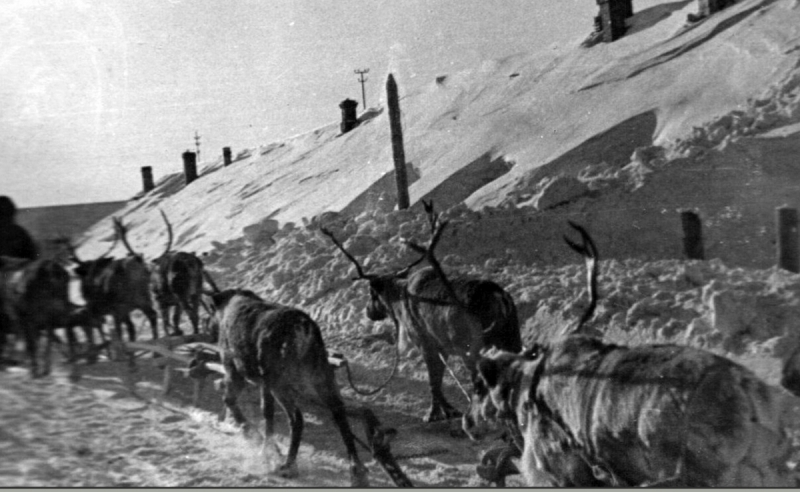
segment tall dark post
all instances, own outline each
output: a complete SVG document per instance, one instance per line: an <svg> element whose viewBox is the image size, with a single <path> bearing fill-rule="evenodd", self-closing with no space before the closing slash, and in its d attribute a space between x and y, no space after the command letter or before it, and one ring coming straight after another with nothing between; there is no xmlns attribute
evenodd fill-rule
<svg viewBox="0 0 800 492"><path fill-rule="evenodd" d="M798 213L796 209L785 207L780 207L776 209L776 226L778 233L777 250L778 266L794 273L800 272L800 261L798 257L800 253L798 249Z"/></svg>
<svg viewBox="0 0 800 492"><path fill-rule="evenodd" d="M340 124L340 129L343 134L348 132L357 126L358 126L357 109L358 102L350 99L346 99L339 104L341 110L342 120Z"/></svg>
<svg viewBox="0 0 800 492"><path fill-rule="evenodd" d="M229 147L224 147L223 150L223 154L224 166L228 166L232 163L232 159L231 148Z"/></svg>
<svg viewBox="0 0 800 492"><path fill-rule="evenodd" d="M684 254L689 259L704 260L704 251L702 233L702 224L698 215L691 211L681 212L682 225L684 234Z"/></svg>
<svg viewBox="0 0 800 492"><path fill-rule="evenodd" d="M145 193L146 193L154 189L154 183L152 171L152 166L141 166L141 172L143 183L143 189Z"/></svg>
<svg viewBox="0 0 800 492"><path fill-rule="evenodd" d="M410 202L408 192L408 181L406 173L406 165L403 140L401 118L397 85L392 74L389 74L386 85L387 98L395 171L397 187L397 193L398 209L406 209L410 207Z"/></svg>
<svg viewBox="0 0 800 492"><path fill-rule="evenodd" d="M196 154L188 150L182 154L184 166L185 181L187 185L193 181L197 179L196 160Z"/></svg>

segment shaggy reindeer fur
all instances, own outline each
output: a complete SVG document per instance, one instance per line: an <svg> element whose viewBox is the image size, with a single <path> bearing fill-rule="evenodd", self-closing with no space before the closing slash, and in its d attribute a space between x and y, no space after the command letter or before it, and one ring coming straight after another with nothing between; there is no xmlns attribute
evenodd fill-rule
<svg viewBox="0 0 800 492"><path fill-rule="evenodd" d="M287 460L277 471L284 477L297 476L296 458L303 428L303 416L296 403L297 396L306 393L315 394L330 410L344 441L350 461L351 478L354 486L368 486L366 471L357 454L354 437L346 418L345 407L336 384L333 366L328 363L326 349L318 325L306 314L300 310L265 302L249 290L226 290L212 295L215 318L219 328L219 341L225 373L224 403L236 423L243 426L246 433L253 430L236 402L247 381L260 385L266 437L265 446L271 442L274 432L274 404L276 400L284 410L290 422L291 434Z"/></svg>
<svg viewBox="0 0 800 492"><path fill-rule="evenodd" d="M401 352L408 341L420 347L428 372L432 403L426 421L433 421L460 415L445 398L441 388L446 364L441 360L453 355L461 357L467 367L473 371L481 349L485 347L495 347L518 352L522 347L516 308L511 296L494 282L480 279L454 278L451 282L454 291L464 306L454 303L439 275L431 268L424 268L416 271L406 279L379 277L370 281L371 300L366 313L371 320L380 320L389 317L398 325Z"/></svg>
<svg viewBox="0 0 800 492"><path fill-rule="evenodd" d="M86 302L90 317L97 319L107 315L113 315L117 337L122 338L122 324L126 325L129 339L133 342L136 338L135 329L129 313L136 309L141 310L149 320L154 338L158 338L157 321L156 313L152 306L149 288L149 272L143 259L137 256L131 256L121 259L106 258L104 257L88 261L82 261L73 256L73 260L79 265L74 271L81 279L81 292Z"/></svg>
<svg viewBox="0 0 800 492"><path fill-rule="evenodd" d="M522 455L518 467L531 485L564 486L636 486L649 485L702 487L723 486L788 486L796 484L786 465L792 448L783 426L782 395L743 367L727 359L702 350L676 345L647 345L628 347L606 343L596 338L575 334L561 341L536 346L520 354L500 351L485 352L478 364L470 411L463 419L464 430L473 438L480 437L486 422L500 422L510 431ZM584 228L571 223L584 239L580 245L565 238L570 247L585 257L591 303L574 332L578 334L595 309L597 298L597 248Z"/></svg>
<svg viewBox="0 0 800 492"><path fill-rule="evenodd" d="M488 280L459 278L449 281L433 252L448 222L440 222L439 215L434 213L433 204L423 201L429 219L432 237L428 246L424 248L411 242L406 244L422 255L418 260L400 271L382 275L366 274L360 264L326 228L321 229L355 266L360 280L368 280L371 298L366 311L367 317L375 322L389 318L395 323L400 351L404 350L409 340L421 349L428 372L432 403L425 421L429 422L456 417L461 414L445 399L442 388L447 356L459 355L473 375L480 351L487 346L518 352L522 347L517 311L511 296L498 285ZM409 275L410 269L426 259L432 267L420 269Z"/></svg>
<svg viewBox="0 0 800 492"><path fill-rule="evenodd" d="M31 375L35 377L49 374L51 366L51 342L54 328L65 326L70 309L68 289L69 274L58 262L46 259L35 260L21 263L13 259L4 259L0 264L2 281L0 296L0 306L3 310L0 316L0 354L1 356L6 334L14 333L23 336L26 342L26 349L31 365ZM43 370L39 371L38 350L38 340L45 334L46 353Z"/></svg>
<svg viewBox="0 0 800 492"><path fill-rule="evenodd" d="M178 335L182 334L180 327L180 318L183 311L187 314L193 328L194 334L199 334L199 310L203 279L203 262L193 254L184 252L169 252L151 262L151 289L155 303L162 316L165 332L169 332L169 313L170 307L174 307L172 323L172 332Z"/></svg>
<svg viewBox="0 0 800 492"><path fill-rule="evenodd" d="M692 487L769 486L797 486L786 464L792 450L782 422L781 395L743 367L727 359L695 348L671 345L618 346L587 337L574 337L518 355L497 351L487 354L479 363L480 380L468 419L464 419L466 432L475 435L480 419L508 419L525 441L519 468L531 485L564 486L614 485L618 486L675 485Z"/></svg>

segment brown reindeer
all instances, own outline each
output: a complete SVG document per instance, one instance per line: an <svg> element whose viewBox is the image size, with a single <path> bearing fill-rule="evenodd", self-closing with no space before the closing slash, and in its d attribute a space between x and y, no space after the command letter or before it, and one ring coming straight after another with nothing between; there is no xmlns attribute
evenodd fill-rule
<svg viewBox="0 0 800 492"><path fill-rule="evenodd" d="M778 487L797 486L788 464L793 449L786 431L780 391L765 384L746 368L727 359L699 349L671 344L648 344L632 347L613 344L579 333L596 306L597 251L591 239L584 229L573 224L583 235L583 245L567 242L584 256L589 267L589 288L592 301L574 333L562 340L537 345L519 354L495 349L482 353L474 382L471 408L462 421L468 436L479 439L491 422L503 424L514 437L520 470L530 486L589 486Z"/></svg>
<svg viewBox="0 0 800 492"><path fill-rule="evenodd" d="M164 332L176 335L183 335L180 326L180 320L182 312L186 312L192 326L194 334L199 334L199 312L204 269L202 261L195 254L179 251L172 251L173 232L172 227L165 213L160 211L167 227L168 236L167 245L163 253L149 262L150 270L150 279L149 284L153 299L160 314L164 325ZM125 239L125 226L118 220L115 225L120 231L126 248L134 255L133 250ZM171 327L169 313L173 309Z"/></svg>
<svg viewBox="0 0 800 492"><path fill-rule="evenodd" d="M297 404L298 397L305 394L315 395L329 410L345 444L349 460L352 485L358 487L368 487L367 470L360 460L355 445L355 438L348 423L345 406L338 389L333 368L330 364L319 326L304 311L264 301L252 292L245 290L210 291L215 321L219 331L219 342L225 374L224 381L224 404L236 423L242 426L246 435L254 430L243 414L237 402L248 380L261 387L261 407L265 421L265 446L274 445L274 413L276 400L284 411L290 422L290 444L286 460L276 472L287 479L298 476L296 460L303 429L303 415Z"/></svg>
<svg viewBox="0 0 800 492"><path fill-rule="evenodd" d="M31 376L37 377L49 374L51 366L51 345L55 328L66 326L70 307L68 296L69 275L65 268L56 261L48 259L30 260L6 257L0 257L0 334L0 359L6 335L11 334L22 337L26 343L26 349L30 362ZM40 369L38 357L38 343L43 334L45 338L46 355L44 361L44 367Z"/></svg>
<svg viewBox="0 0 800 492"><path fill-rule="evenodd" d="M510 295L497 284L488 280L459 277L449 280L432 254L448 222L439 222L439 216L433 212L432 204L426 203L432 236L429 245L424 248L413 243L406 244L422 254L420 259L400 271L386 274L368 274L327 228L322 230L355 266L358 276L355 280L369 281L370 299L366 312L368 318L374 321L390 318L396 326L398 340L410 339L421 350L428 372L432 403L425 420L429 422L456 417L461 415L446 399L442 391L442 382L448 356L460 356L469 370L474 372L481 348L492 347L518 352L522 346L516 307ZM433 266L410 272L422 259L427 259Z"/></svg>
<svg viewBox="0 0 800 492"><path fill-rule="evenodd" d="M116 227L120 220L115 217L113 221L118 239L121 236L130 254L127 258L118 259L107 257L111 250L93 260L80 260L73 246L69 245L71 260L78 265L73 271L81 280L81 292L86 302L87 316L91 319L102 319L106 314L113 317L117 338L122 338L122 325L126 326L129 340L136 340L136 331L130 316L131 312L138 309L146 316L151 326L153 338L158 338L157 321L156 313L152 306L149 288L149 271L142 256L131 249L124 235L126 230Z"/></svg>

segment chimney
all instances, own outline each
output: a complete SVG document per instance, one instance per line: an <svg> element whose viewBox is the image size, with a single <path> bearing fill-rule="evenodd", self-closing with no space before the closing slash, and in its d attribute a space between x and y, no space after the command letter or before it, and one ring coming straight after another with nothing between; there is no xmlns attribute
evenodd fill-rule
<svg viewBox="0 0 800 492"><path fill-rule="evenodd" d="M154 189L154 183L152 171L152 166L141 166L141 172L143 184L143 191L146 193Z"/></svg>
<svg viewBox="0 0 800 492"><path fill-rule="evenodd" d="M187 186L193 181L197 179L196 160L196 154L188 150L182 154L184 166L185 181Z"/></svg>
<svg viewBox="0 0 800 492"><path fill-rule="evenodd" d="M339 104L342 114L342 121L340 125L340 129L342 134L346 133L358 126L359 122L358 121L356 110L358 103L355 101L350 99L346 99Z"/></svg>

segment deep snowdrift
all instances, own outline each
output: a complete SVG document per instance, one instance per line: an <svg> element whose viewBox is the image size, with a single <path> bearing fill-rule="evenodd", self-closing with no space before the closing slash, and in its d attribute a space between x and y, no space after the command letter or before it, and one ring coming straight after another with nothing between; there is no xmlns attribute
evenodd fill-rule
<svg viewBox="0 0 800 492"><path fill-rule="evenodd" d="M551 228L547 217L576 213L613 242L602 247L611 256L679 257L674 241L660 241L661 233L676 234L675 207L697 208L712 229L725 219L725 206L737 207L743 186L765 202L750 209L770 209L783 200L793 164L789 162L798 134L768 138L767 130L799 121L797 77L799 60L800 8L795 0L746 0L697 24L686 26L686 15L696 10L695 2L638 2L630 34L615 43L554 48L486 63L472 71L441 76L409 94L399 79L412 202L431 197L443 208L463 202L473 209L516 205L538 221L536 236L519 237L527 245ZM131 242L152 257L162 250L166 233L157 209L162 208L176 227L178 248L203 252L243 234L243 228L268 220L297 224L329 210L355 215L376 206L382 192L393 199L393 170L387 113L382 106L363 113L361 127L341 136L335 122L304 135L241 152L242 158L224 169L220 159L205 165L200 179L185 188L181 175L166 176L154 191L132 203L120 214L132 225ZM573 180L553 185L558 176L587 178L616 173L629 164L629 173L637 178L633 188L651 185L636 195L629 186L612 186L601 179L588 188ZM112 229L108 219L90 230L80 251L88 256L104 251ZM709 255L739 261L754 257L751 250L739 254L708 244ZM547 254L527 255L524 261L547 260L558 252L537 244ZM770 221L741 212L744 219L769 228ZM729 232L709 230L712 243ZM647 179L646 172L663 168L663 173ZM775 185L768 193L776 198L770 202L762 187ZM628 223L639 233L633 242ZM559 203L578 200L565 210ZM549 215L534 212L557 207ZM548 187L544 201L536 196ZM755 174L763 180L748 183Z"/></svg>
<svg viewBox="0 0 800 492"><path fill-rule="evenodd" d="M628 35L616 43L565 47L488 62L470 72L443 75L401 98L412 202L431 197L450 222L436 254L450 273L487 276L506 288L518 304L526 342L562 337L577 321L585 304L584 267L562 241L570 219L585 225L601 251L600 306L590 326L612 341L635 344L666 341L706 348L745 364L770 383L778 384L782 364L796 347L800 309L800 277L772 267L775 246L774 209L782 205L799 207L800 149L800 2L796 0L747 0L696 24L686 25L686 14L697 11L695 2L640 1ZM181 175L166 176L151 193L131 202L119 215L130 227L129 242L149 258L162 253L167 232L157 210L164 210L175 228L175 248L199 252L220 286L249 288L272 300L303 308L321 323L327 344L372 370L388 368L395 343L391 324L369 322L363 314L368 297L364 282L352 283L353 267L318 229L324 223L369 270L399 270L415 258L401 240L428 241L428 224L419 206L395 212L391 151L386 110L379 106L363 113L358 129L341 136L335 122L303 135L245 151L226 169L219 160L206 164L199 180L185 187ZM707 261L684 261L679 211L692 209L702 218ZM85 258L105 253L114 234L107 218L86 232L78 252ZM406 378L426 379L421 357L404 357L400 370ZM384 393L371 400L376 404L400 397ZM406 409L421 415L424 402Z"/></svg>

